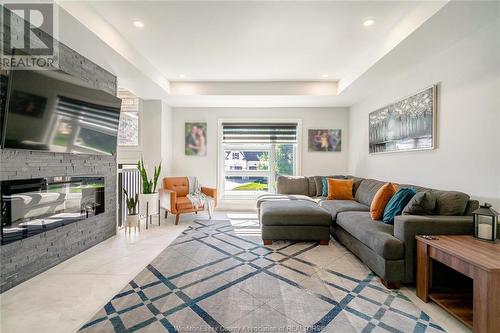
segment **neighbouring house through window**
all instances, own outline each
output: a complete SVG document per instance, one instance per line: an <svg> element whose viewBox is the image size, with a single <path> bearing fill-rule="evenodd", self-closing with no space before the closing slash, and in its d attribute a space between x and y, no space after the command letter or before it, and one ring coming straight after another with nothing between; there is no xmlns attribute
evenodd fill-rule
<svg viewBox="0 0 500 333"><path fill-rule="evenodd" d="M223 190L224 198L250 198L264 192L275 192L275 183L278 175L296 175L296 167L297 123L222 123L223 136L222 143L224 157L223 176Z"/></svg>
<svg viewBox="0 0 500 333"><path fill-rule="evenodd" d="M129 91L123 89L119 89L117 96L122 99L121 112L118 135L118 145L123 146L139 146L139 124L140 120L139 107L139 98Z"/></svg>

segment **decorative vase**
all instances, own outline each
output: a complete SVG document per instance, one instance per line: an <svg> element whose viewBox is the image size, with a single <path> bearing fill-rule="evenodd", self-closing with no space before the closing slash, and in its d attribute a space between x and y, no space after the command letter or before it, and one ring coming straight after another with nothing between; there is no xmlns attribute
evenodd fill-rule
<svg viewBox="0 0 500 333"><path fill-rule="evenodd" d="M126 219L125 230L125 232L128 227L129 231L129 235L131 231L131 228L134 228L135 230L136 226L139 230L140 232L140 218L139 214L135 214L131 215L127 215Z"/></svg>
<svg viewBox="0 0 500 333"><path fill-rule="evenodd" d="M148 194L139 194L139 214L142 215L154 215L159 213L159 194L157 191L156 193Z"/></svg>

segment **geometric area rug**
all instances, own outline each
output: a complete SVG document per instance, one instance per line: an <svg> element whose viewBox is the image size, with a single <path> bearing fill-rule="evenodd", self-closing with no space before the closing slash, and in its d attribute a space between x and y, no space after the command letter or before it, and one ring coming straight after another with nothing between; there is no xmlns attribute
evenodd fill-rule
<svg viewBox="0 0 500 333"><path fill-rule="evenodd" d="M81 327L80 332L331 332L443 332L445 331L400 292L386 289L369 269L347 250L332 238L326 247L313 242L275 242L269 246L263 246L257 221L245 219L236 220L197 220L103 307L91 320Z"/></svg>

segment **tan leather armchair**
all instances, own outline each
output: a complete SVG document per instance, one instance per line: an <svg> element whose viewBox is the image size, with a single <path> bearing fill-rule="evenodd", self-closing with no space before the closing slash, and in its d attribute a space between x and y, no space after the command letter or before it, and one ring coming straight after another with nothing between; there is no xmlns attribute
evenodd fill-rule
<svg viewBox="0 0 500 333"><path fill-rule="evenodd" d="M160 196L161 208L165 208L165 219L168 215L168 211L176 216L175 224L177 225L181 214L201 211L205 209L205 207L194 207L191 202L187 197L189 190L189 186L188 177L165 177L163 180L163 189L160 190ZM217 205L217 188L201 187L201 191L208 196L212 197L214 200L214 209Z"/></svg>

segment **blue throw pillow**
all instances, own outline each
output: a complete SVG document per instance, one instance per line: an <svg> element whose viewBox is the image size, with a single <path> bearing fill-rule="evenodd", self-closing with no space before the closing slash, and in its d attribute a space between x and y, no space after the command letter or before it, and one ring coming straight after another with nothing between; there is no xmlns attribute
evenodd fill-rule
<svg viewBox="0 0 500 333"><path fill-rule="evenodd" d="M327 197L328 195L328 186L327 177L322 177L322 196Z"/></svg>
<svg viewBox="0 0 500 333"><path fill-rule="evenodd" d="M416 194L416 190L411 188L401 188L394 194L387 204L384 210L383 218L383 222L387 224L394 224L394 220L396 215L401 215L403 210L411 199Z"/></svg>

